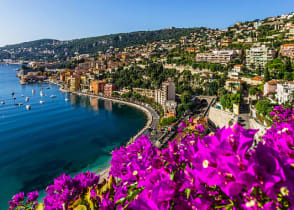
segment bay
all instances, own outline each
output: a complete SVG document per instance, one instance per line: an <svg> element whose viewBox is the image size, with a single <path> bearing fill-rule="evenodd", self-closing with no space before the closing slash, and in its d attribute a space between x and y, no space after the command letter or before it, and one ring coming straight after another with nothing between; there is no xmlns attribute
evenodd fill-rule
<svg viewBox="0 0 294 210"><path fill-rule="evenodd" d="M59 87L49 84L38 84L20 85L16 73L12 70L20 67L16 65L0 65L0 101L4 100L6 104L0 104L0 209L8 209L8 202L14 194L20 191L27 192L35 190L43 190L47 185L52 183L53 179L64 173L73 175L79 172L89 170L93 172L100 171L107 167L111 157L108 152L121 145L122 145L144 127L147 119L143 112L132 107L125 105L83 96L79 96L60 92ZM31 104L31 110L26 110L25 104ZM23 106L15 106L14 103L23 103ZM14 90L16 99L14 100L11 93ZM40 90L43 90L44 96L40 97ZM29 97L29 102L25 102L25 97ZM50 95L56 95L56 98L50 98ZM40 99L46 102L40 105ZM36 91L32 95L32 89ZM65 102L65 98L71 99Z"/></svg>

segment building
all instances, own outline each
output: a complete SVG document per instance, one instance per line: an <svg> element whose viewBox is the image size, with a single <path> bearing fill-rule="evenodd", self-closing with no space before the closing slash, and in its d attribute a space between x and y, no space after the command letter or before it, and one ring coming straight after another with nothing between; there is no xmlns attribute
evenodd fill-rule
<svg viewBox="0 0 294 210"><path fill-rule="evenodd" d="M248 50L246 50L246 67L250 69L258 69L256 68L264 69L266 63L274 58L276 54L276 52L275 50L265 46L265 45L260 46L262 47L255 47Z"/></svg>
<svg viewBox="0 0 294 210"><path fill-rule="evenodd" d="M274 94L276 92L278 81L274 80L270 80L272 81L269 81L264 84L264 96L269 96L270 94Z"/></svg>
<svg viewBox="0 0 294 210"><path fill-rule="evenodd" d="M231 91L233 93L237 93L237 90L238 92L241 88L241 84L245 81L238 79L232 79L234 78L226 80L225 89Z"/></svg>
<svg viewBox="0 0 294 210"><path fill-rule="evenodd" d="M71 75L70 82L70 90L72 91L76 91L80 89L80 76L78 75L73 75L72 77Z"/></svg>
<svg viewBox="0 0 294 210"><path fill-rule="evenodd" d="M109 97L112 96L113 91L117 90L116 89L116 85L111 83L108 83L104 85L104 95Z"/></svg>
<svg viewBox="0 0 294 210"><path fill-rule="evenodd" d="M155 102L159 103L160 104L164 107L166 103L166 101L171 100L175 100L175 85L173 81L169 80L167 81L162 83L162 88L157 90L155 90L155 95L154 93L155 98Z"/></svg>
<svg viewBox="0 0 294 210"><path fill-rule="evenodd" d="M168 118L169 117L176 117L176 114L177 102L173 100L170 100L166 101L166 103L164 109L164 117Z"/></svg>
<svg viewBox="0 0 294 210"><path fill-rule="evenodd" d="M286 83L278 83L277 86L276 93L276 97L280 105L287 102L293 100L294 83L294 81L290 81Z"/></svg>
<svg viewBox="0 0 294 210"><path fill-rule="evenodd" d="M264 82L263 78L261 76L257 76L252 78L251 79L249 84L253 86L255 86L262 85Z"/></svg>
<svg viewBox="0 0 294 210"><path fill-rule="evenodd" d="M149 98L154 99L154 90L149 89L137 88L133 88L133 92L134 92L141 95L146 97Z"/></svg>
<svg viewBox="0 0 294 210"><path fill-rule="evenodd" d="M104 87L106 83L105 81L97 80L93 80L95 81L91 81L90 90L92 92L97 95L99 94L97 93L104 93Z"/></svg>
<svg viewBox="0 0 294 210"><path fill-rule="evenodd" d="M200 62L215 63L226 64L235 59L241 54L241 51L237 50L216 50L210 53L198 53L196 56L196 62Z"/></svg>
<svg viewBox="0 0 294 210"><path fill-rule="evenodd" d="M283 56L290 57L292 60L294 57L294 44L283 44L285 45L281 45L280 52L281 55Z"/></svg>
<svg viewBox="0 0 294 210"><path fill-rule="evenodd" d="M244 67L242 66L244 65L234 65L233 69L231 70L234 72L241 73Z"/></svg>

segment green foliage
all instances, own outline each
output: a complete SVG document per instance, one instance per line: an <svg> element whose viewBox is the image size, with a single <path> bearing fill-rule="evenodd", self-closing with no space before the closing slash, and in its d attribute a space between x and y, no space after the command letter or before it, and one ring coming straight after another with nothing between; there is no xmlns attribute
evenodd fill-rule
<svg viewBox="0 0 294 210"><path fill-rule="evenodd" d="M264 81L266 82L270 80L270 75L268 69L266 68L264 72Z"/></svg>
<svg viewBox="0 0 294 210"><path fill-rule="evenodd" d="M222 96L220 100L221 106L222 104L223 109L229 109L231 112L233 109L233 104L239 104L241 100L240 94L226 94Z"/></svg>
<svg viewBox="0 0 294 210"><path fill-rule="evenodd" d="M171 124L176 121L176 118L172 116L171 117L165 118L163 118L159 124L159 126L164 127Z"/></svg>
<svg viewBox="0 0 294 210"><path fill-rule="evenodd" d="M262 100L259 100L256 104L256 109L257 113L262 115L265 116L269 116L270 118L270 113L272 110L274 105L272 104L271 104L270 100L266 99Z"/></svg>

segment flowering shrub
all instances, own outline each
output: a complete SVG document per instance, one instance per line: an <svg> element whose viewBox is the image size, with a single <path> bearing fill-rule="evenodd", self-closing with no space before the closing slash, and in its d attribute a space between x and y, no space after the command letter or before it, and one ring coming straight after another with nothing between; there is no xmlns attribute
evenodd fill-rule
<svg viewBox="0 0 294 210"><path fill-rule="evenodd" d="M227 209L290 209L294 207L294 111L281 107L276 107L271 114L274 120L272 127L268 130L261 141L253 147L254 136L257 131L252 129L247 130L238 125L232 127L219 129L216 133L205 136L200 135L204 130L202 126L193 124L193 120L181 123L178 132L185 132L185 137L176 141L170 142L167 148L159 150L149 141L147 136L143 136L131 145L117 149L113 153L108 181L103 182L99 184L99 176L89 172L80 174L73 178L64 175L54 180L54 184L48 187L46 191L47 195L44 199L44 204L37 204L37 192L27 194L27 199L25 203L23 193L16 194L9 203L11 209L80 209L167 209Z"/></svg>

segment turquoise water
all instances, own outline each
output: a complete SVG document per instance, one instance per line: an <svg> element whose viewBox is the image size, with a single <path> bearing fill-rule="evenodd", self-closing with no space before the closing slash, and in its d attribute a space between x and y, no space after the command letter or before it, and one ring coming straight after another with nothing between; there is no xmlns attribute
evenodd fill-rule
<svg viewBox="0 0 294 210"><path fill-rule="evenodd" d="M92 98L59 92L58 87L54 85L46 84L33 84L23 86L19 84L19 80L16 76L15 68L20 67L13 65L0 65L0 101L5 100L5 105L0 104L0 209L8 209L7 203L14 194L20 191L28 192L36 189L41 190L47 185L51 183L53 179L63 173L72 174L82 171L90 170L93 171L101 170L106 167L111 158L108 152L118 146L123 144L143 127L146 121L145 115L140 111L128 106ZM31 110L26 110L25 104L31 104ZM15 106L14 103L24 103L24 106ZM41 97L40 92L42 87L45 96ZM14 100L11 94L14 90L16 99ZM26 96L30 97L29 102L25 102ZM56 98L50 98L49 95L56 95ZM44 104L40 104L40 100L46 101ZM68 97L71 101L64 101ZM36 91L32 95L32 89ZM20 97L23 93L24 97Z"/></svg>

